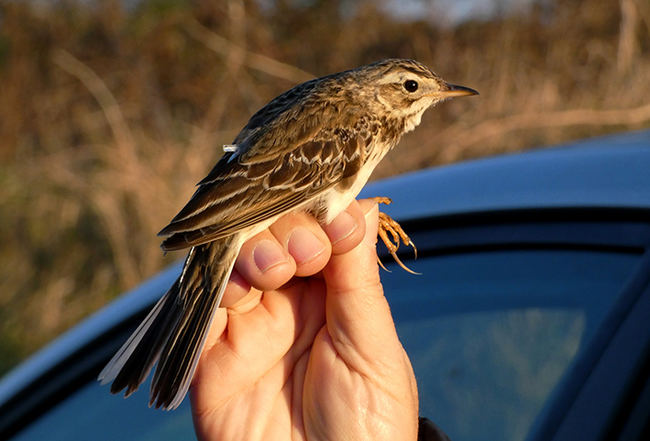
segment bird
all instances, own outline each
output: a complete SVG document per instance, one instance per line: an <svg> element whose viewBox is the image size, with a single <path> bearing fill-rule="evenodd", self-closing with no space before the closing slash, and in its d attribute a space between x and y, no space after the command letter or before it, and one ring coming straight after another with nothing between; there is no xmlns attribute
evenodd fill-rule
<svg viewBox="0 0 650 441"><path fill-rule="evenodd" d="M199 182L191 199L159 234L163 239L161 246L164 251L189 249L180 275L100 373L98 379L103 385L112 382L110 392L129 396L142 384L156 364L150 391L149 405L168 410L178 407L188 391L212 319L219 305L241 246L248 239L267 228L280 217L290 212L303 211L311 214L323 225L328 224L354 200L379 162L398 142L402 136L420 124L422 115L429 107L453 97L479 95L474 89L448 83L426 66L414 60L392 58L304 82L276 97L254 114L232 143L224 146L224 153L205 178ZM395 221L381 212L379 234L393 254L401 238L408 246L412 242ZM397 243L390 244L387 232ZM389 202L388 198L378 198L378 202Z"/></svg>

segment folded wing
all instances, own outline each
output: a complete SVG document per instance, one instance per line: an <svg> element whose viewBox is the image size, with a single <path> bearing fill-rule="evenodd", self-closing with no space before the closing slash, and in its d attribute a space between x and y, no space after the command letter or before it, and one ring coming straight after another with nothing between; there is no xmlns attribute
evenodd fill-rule
<svg viewBox="0 0 650 441"><path fill-rule="evenodd" d="M333 186L356 173L364 162L365 142L361 137L343 133L334 136L330 133L320 136L261 161L250 161L230 155L224 156L201 184L189 202L159 235L168 237L162 243L163 250L176 250L198 245L219 239L308 203Z"/></svg>

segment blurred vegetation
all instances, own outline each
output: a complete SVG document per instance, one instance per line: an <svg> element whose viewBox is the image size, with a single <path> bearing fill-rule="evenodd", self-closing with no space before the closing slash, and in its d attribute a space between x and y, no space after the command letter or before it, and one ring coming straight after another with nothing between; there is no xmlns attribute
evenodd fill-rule
<svg viewBox="0 0 650 441"><path fill-rule="evenodd" d="M303 80L388 57L418 58L450 81L479 89L480 98L447 103L426 114L420 129L406 136L398 149L383 162L374 177L382 177L418 168L613 132L650 127L650 3L644 0L541 0L527 7L453 25L434 18L442 6L430 0L432 13L423 19L395 18L380 2L271 0L190 1L186 0L80 1L7 1L0 3L0 310L0 373L88 314L180 256L162 256L156 234L192 194L194 186L255 110L279 93Z"/></svg>

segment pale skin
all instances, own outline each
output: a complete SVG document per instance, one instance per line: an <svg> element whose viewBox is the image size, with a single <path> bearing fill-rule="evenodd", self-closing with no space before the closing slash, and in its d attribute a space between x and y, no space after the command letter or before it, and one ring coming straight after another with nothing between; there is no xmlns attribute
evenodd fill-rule
<svg viewBox="0 0 650 441"><path fill-rule="evenodd" d="M196 433L200 440L240 441L271 440L417 440L418 403L416 382L410 362L397 336L391 314L380 282L376 251L378 211L375 201L363 200L353 203L329 225L323 227L307 214L289 214L244 244L222 301L222 306L216 314L191 387L191 399Z"/></svg>

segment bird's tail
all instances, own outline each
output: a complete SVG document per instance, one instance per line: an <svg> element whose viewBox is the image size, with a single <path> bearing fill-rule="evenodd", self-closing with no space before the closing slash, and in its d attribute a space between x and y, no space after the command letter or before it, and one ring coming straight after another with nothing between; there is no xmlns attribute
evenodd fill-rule
<svg viewBox="0 0 650 441"><path fill-rule="evenodd" d="M165 295L160 299L140 325L113 357L99 375L98 379L103 385L112 381L111 392L117 393L124 389L126 397L134 392L146 378L154 364L158 361L151 387L149 405L166 409L174 409L181 403L188 390L214 314L221 300L241 244L236 235L224 239L191 248L181 274Z"/></svg>

